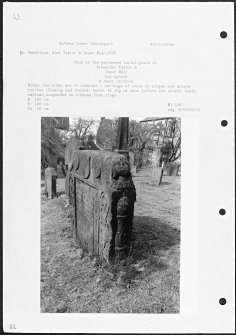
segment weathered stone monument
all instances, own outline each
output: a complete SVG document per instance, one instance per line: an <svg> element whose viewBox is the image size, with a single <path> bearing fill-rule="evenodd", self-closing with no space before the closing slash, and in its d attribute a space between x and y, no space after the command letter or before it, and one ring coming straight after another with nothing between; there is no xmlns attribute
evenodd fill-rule
<svg viewBox="0 0 236 335"><path fill-rule="evenodd" d="M65 182L66 193L68 196L69 192L69 184L68 179L69 177L68 170L70 170L71 163L73 160L73 154L75 150L84 150L84 142L81 140L79 140L74 138L72 139L66 143L65 154L65 163L67 172L66 175L66 184Z"/></svg>
<svg viewBox="0 0 236 335"><path fill-rule="evenodd" d="M146 166L148 162L148 158L149 154L147 149L144 149L142 153L142 166Z"/></svg>
<svg viewBox="0 0 236 335"><path fill-rule="evenodd" d="M162 181L163 172L163 168L159 165L161 165L161 156L162 158L161 147L159 146L154 146L153 152L152 155L152 178L157 182L157 186L160 186Z"/></svg>
<svg viewBox="0 0 236 335"><path fill-rule="evenodd" d="M134 152L130 151L129 154L129 161L131 173L132 175L136 175L137 171L137 165L135 165L135 156Z"/></svg>
<svg viewBox="0 0 236 335"><path fill-rule="evenodd" d="M158 167L154 166L156 167L152 167L152 177L154 180L157 186L160 186L162 181L163 173L163 169L162 167Z"/></svg>
<svg viewBox="0 0 236 335"><path fill-rule="evenodd" d="M155 145L153 149L152 158L152 164L153 166L157 166L160 167L161 165L161 159L162 155L161 150L161 146Z"/></svg>
<svg viewBox="0 0 236 335"><path fill-rule="evenodd" d="M74 229L75 235L83 248L107 260L111 259L115 254L124 253L128 251L130 246L133 220L134 203L136 199L136 194L135 187L132 180L129 163L125 156L120 154L104 151L76 150L73 154L73 158L69 167L68 176L69 190L68 192L69 200L74 216Z"/></svg>
<svg viewBox="0 0 236 335"><path fill-rule="evenodd" d="M65 154L65 165L68 167L69 164L72 158L72 157L74 150L84 150L85 146L84 147L84 142L81 140L79 140L74 138L70 140L66 143Z"/></svg>
<svg viewBox="0 0 236 335"><path fill-rule="evenodd" d="M168 164L167 171L167 175L170 176L176 176L178 175L179 167L180 166L179 163L175 162L171 162L169 163Z"/></svg>
<svg viewBox="0 0 236 335"><path fill-rule="evenodd" d="M44 194L50 199L51 199L57 196L56 187L57 174L53 166L48 165L50 166L45 169L45 189Z"/></svg>
<svg viewBox="0 0 236 335"><path fill-rule="evenodd" d="M65 168L62 161L61 160L58 166L57 164L57 178L64 178L66 177L66 173Z"/></svg>

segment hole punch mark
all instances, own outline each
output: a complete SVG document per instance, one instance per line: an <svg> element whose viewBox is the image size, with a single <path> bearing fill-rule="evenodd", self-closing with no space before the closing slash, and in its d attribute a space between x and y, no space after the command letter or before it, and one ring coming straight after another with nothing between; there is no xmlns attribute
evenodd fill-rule
<svg viewBox="0 0 236 335"><path fill-rule="evenodd" d="M227 120L223 120L222 119L221 124L223 127L227 126L228 123Z"/></svg>
<svg viewBox="0 0 236 335"><path fill-rule="evenodd" d="M219 212L220 215L225 215L226 212L225 209L220 209Z"/></svg>
<svg viewBox="0 0 236 335"><path fill-rule="evenodd" d="M220 33L220 37L224 39L227 37L227 32L223 31Z"/></svg>
<svg viewBox="0 0 236 335"><path fill-rule="evenodd" d="M219 301L220 305L225 305L226 303L227 302L225 298L220 298Z"/></svg>

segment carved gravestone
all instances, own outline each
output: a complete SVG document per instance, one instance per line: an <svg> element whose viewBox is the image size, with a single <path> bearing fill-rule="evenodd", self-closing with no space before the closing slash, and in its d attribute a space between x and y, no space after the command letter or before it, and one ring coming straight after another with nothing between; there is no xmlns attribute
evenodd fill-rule
<svg viewBox="0 0 236 335"><path fill-rule="evenodd" d="M110 152L102 151L85 151L75 151L73 154L73 160L70 166L69 177L69 202L73 209L74 217L74 229L76 237L79 241L83 248L98 255L102 258L108 260L117 252L126 252L129 250L131 239L134 205L136 194L135 187L132 180L128 160L122 155Z"/></svg>
<svg viewBox="0 0 236 335"><path fill-rule="evenodd" d="M152 155L152 177L157 185L158 186L160 186L162 181L163 172L163 168L161 166L160 168L161 160L161 152L160 147L156 146L155 145Z"/></svg>
<svg viewBox="0 0 236 335"><path fill-rule="evenodd" d="M177 162L171 162L169 163L168 164L167 171L167 175L170 176L176 176L178 175L179 165Z"/></svg>
<svg viewBox="0 0 236 335"><path fill-rule="evenodd" d="M134 151L135 157L134 155L135 161L135 165L137 168L137 169L141 167L142 165L142 154L138 149Z"/></svg>
<svg viewBox="0 0 236 335"><path fill-rule="evenodd" d="M161 158L162 154L161 151L160 146L155 146L153 150L152 156L151 161L152 159L152 165L155 166L159 166L157 167L161 166Z"/></svg>
<svg viewBox="0 0 236 335"><path fill-rule="evenodd" d="M115 153L124 155L127 159L128 161L129 159L129 151L128 150L114 149L113 153L114 152Z"/></svg>
<svg viewBox="0 0 236 335"><path fill-rule="evenodd" d="M65 190L67 195L69 195L69 191L68 184L69 186L68 177L69 179L68 169L70 169L71 163L73 160L73 154L75 150L84 150L84 142L81 140L75 139L75 138L70 140L66 143L65 154L65 164L67 169L66 178L66 190Z"/></svg>
<svg viewBox="0 0 236 335"><path fill-rule="evenodd" d="M66 174L66 172L63 164L61 162L57 167L57 177L60 178L65 178Z"/></svg>
<svg viewBox="0 0 236 335"><path fill-rule="evenodd" d="M48 157L49 165L49 166L54 168L57 173L57 157L55 155L51 155Z"/></svg>
<svg viewBox="0 0 236 335"><path fill-rule="evenodd" d="M52 167L47 167L45 170L45 189L44 194L50 199L51 199L57 196L56 192L56 186L57 174L54 168Z"/></svg>
<svg viewBox="0 0 236 335"><path fill-rule="evenodd" d="M84 144L82 140L79 140L74 138L74 139L69 140L66 144L65 153L65 165L69 165L70 161L71 161L74 150L84 149Z"/></svg>
<svg viewBox="0 0 236 335"><path fill-rule="evenodd" d="M133 174L134 176L137 172L137 166L135 164L135 156L134 152L131 152L130 150L129 155L129 162L132 176Z"/></svg>
<svg viewBox="0 0 236 335"><path fill-rule="evenodd" d="M154 166L152 168L152 177L154 180L156 185L159 186L161 185L163 174L163 169L162 167Z"/></svg>

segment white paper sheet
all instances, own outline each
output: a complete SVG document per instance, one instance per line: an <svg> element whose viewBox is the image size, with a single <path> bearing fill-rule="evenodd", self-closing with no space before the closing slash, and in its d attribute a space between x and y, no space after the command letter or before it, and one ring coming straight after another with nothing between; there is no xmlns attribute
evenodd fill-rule
<svg viewBox="0 0 236 335"><path fill-rule="evenodd" d="M233 46L234 36L233 3L197 3L26 3L17 3L4 3L3 29L4 83L3 128L4 165L3 170L3 257L4 328L5 332L69 332L182 333L186 332L227 333L234 331L234 121L234 105ZM134 117L163 116L182 117L181 255L180 314L40 314L40 121L42 116L97 117L129 116ZM219 298L225 298L228 302L223 306L219 304ZM220 207L227 211L224 216L219 215ZM222 31L228 32L226 39L220 36ZM227 120L227 127L221 125L221 120Z"/></svg>

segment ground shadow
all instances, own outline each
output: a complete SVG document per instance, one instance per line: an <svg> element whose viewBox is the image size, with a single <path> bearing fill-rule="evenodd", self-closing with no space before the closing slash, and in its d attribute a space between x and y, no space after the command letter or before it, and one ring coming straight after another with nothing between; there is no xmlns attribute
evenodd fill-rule
<svg viewBox="0 0 236 335"><path fill-rule="evenodd" d="M173 246L180 244L180 230L171 226L157 218L150 217L146 216L135 216L133 224L133 239L132 248L135 258L143 259L146 255L151 253L155 255L161 253L159 252L167 250Z"/></svg>
<svg viewBox="0 0 236 335"><path fill-rule="evenodd" d="M171 226L157 218L145 216L134 216L131 248L128 257L124 259L120 262L119 258L115 260L115 264L108 266L108 270L113 274L115 279L122 273L122 285L132 284L132 285L142 278L146 277L157 271L163 271L167 270L169 266L168 262L170 255L168 250L172 247L180 244L180 230Z"/></svg>

